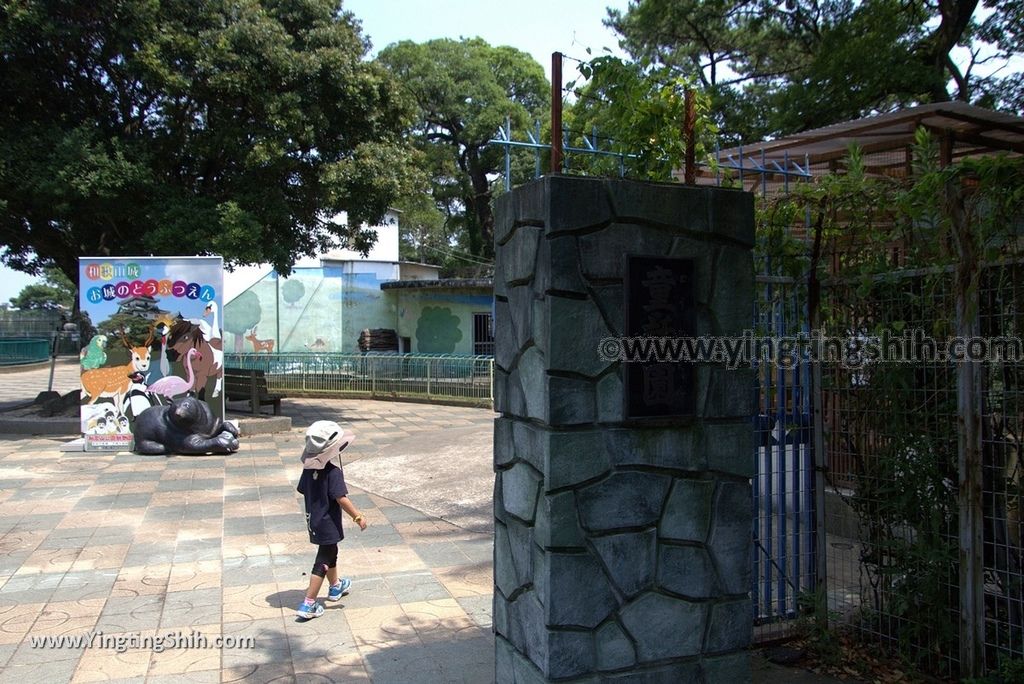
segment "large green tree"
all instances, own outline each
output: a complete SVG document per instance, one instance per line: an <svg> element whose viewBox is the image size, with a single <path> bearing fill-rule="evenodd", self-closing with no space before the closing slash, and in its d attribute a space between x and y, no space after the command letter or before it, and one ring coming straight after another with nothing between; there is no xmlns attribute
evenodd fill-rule
<svg viewBox="0 0 1024 684"><path fill-rule="evenodd" d="M758 140L766 136L795 132L903 105L959 99L1014 110L1020 106L1019 78L980 78L978 66L985 60L1005 61L1020 52L1021 10L1017 0L988 0L991 13L979 12L979 0L790 0L783 3L765 0L634 0L625 12L612 10L606 23L621 33L623 46L632 55L698 80L710 91L725 134L739 140Z"/></svg>
<svg viewBox="0 0 1024 684"><path fill-rule="evenodd" d="M704 91L695 88L691 80L673 74L667 67L645 68L640 62L629 62L606 55L581 64L578 68L586 83L580 85L569 83L576 100L565 114L565 127L571 131L569 141L582 148L581 137L590 137L593 147L621 156L582 154L573 156L569 171L595 175L615 175L620 173L636 178L669 180L673 171L684 167L686 150L685 130L687 90L692 100L694 135L694 160L704 161L718 131L708 118L709 99ZM594 130L610 135L594 139Z"/></svg>
<svg viewBox="0 0 1024 684"><path fill-rule="evenodd" d="M487 144L510 117L513 128L520 131L545 115L548 106L549 86L542 67L527 54L511 47L492 47L480 38L459 40L439 39L420 44L404 41L385 48L378 58L401 82L418 106L418 117L412 132L426 156L430 176L432 197L454 233L463 235L466 241L458 246L477 256L492 254L493 220L491 200L495 180L503 164L503 150Z"/></svg>
<svg viewBox="0 0 1024 684"><path fill-rule="evenodd" d="M15 269L32 272L53 264L74 280L79 255L223 254L229 264L269 262L286 275L297 258L323 249L338 240L366 250L374 236L358 228L362 222L375 223L400 194L411 149L401 140L411 109L387 71L363 59L368 49L357 21L334 0L12 0L0 4L0 240L7 248L0 260ZM341 210L348 211L349 226L337 227L327 220Z"/></svg>
<svg viewBox="0 0 1024 684"><path fill-rule="evenodd" d="M15 297L10 298L10 305L19 309L42 310L73 309L77 293L76 285L61 271L53 266L43 269L42 281L25 286Z"/></svg>

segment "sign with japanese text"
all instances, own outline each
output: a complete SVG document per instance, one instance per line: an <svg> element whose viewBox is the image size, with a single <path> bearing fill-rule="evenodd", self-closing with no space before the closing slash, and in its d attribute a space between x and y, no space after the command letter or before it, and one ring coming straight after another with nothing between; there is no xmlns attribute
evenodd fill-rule
<svg viewBox="0 0 1024 684"><path fill-rule="evenodd" d="M694 337L696 320L694 294L694 263L692 259L638 256L626 256L625 283L625 334L650 350L647 359L624 363L625 415L626 419L684 416L691 416L695 413L694 365L671 359L682 337Z"/></svg>
<svg viewBox="0 0 1024 684"><path fill-rule="evenodd" d="M80 419L86 450L132 450L132 429L136 417L145 410L189 394L204 400L218 417L224 418L222 329L220 316L223 285L223 261L221 257L121 257L79 259L79 304L92 329L81 329L83 348L80 353L82 396Z"/></svg>

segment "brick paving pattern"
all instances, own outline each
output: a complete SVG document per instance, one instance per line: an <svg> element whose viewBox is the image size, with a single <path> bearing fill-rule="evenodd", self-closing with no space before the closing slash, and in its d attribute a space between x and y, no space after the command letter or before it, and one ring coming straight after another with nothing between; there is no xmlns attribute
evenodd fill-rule
<svg viewBox="0 0 1024 684"><path fill-rule="evenodd" d="M346 463L369 458L404 440L457 427L491 428L492 412L478 409L367 401L287 400L292 432L243 438L241 450L232 456L164 457L60 451L66 437L0 437L0 682L268 682L493 682L493 638L490 631L492 542L489 534L466 530L392 500L352 487L352 498L372 523L364 533L348 525L339 560L340 575L352 578L351 593L337 602L326 602L324 616L306 622L295 617L315 551L306 536L300 496L295 491L304 426L324 417L351 425L359 437L346 453ZM203 635L211 645L220 636L255 638L255 648L115 649L131 635ZM7 407L30 400L47 385L48 369L0 376L0 399ZM85 635L102 632L106 647L33 649L32 637ZM55 389L63 392L76 377L73 365L62 363Z"/></svg>

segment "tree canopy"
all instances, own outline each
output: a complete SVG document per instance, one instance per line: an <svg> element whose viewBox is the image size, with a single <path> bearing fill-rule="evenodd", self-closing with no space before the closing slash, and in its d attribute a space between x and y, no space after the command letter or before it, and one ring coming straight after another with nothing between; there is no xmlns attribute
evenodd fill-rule
<svg viewBox="0 0 1024 684"><path fill-rule="evenodd" d="M490 255L493 248L492 186L503 163L502 150L487 145L509 116L513 127L521 130L547 113L549 86L542 67L526 53L511 47L493 47L479 38L462 40L438 39L419 44L405 41L386 47L377 58L400 80L417 105L417 118L412 130L420 148L425 152L433 199L454 232L465 237L459 247L473 255Z"/></svg>
<svg viewBox="0 0 1024 684"><path fill-rule="evenodd" d="M784 4L762 0L634 0L625 12L610 10L606 23L622 34L622 45L632 56L697 79L713 96L712 110L719 112L723 134L743 142L804 130L906 105L957 99L1018 112L1024 100L1018 74L980 77L977 69L983 62L1004 60L1020 52L1024 13L1016 0L989 0L985 12L978 12L980 0L788 0ZM971 56L958 60L958 48Z"/></svg>
<svg viewBox="0 0 1024 684"><path fill-rule="evenodd" d="M42 281L25 286L16 296L10 299L10 305L19 309L41 310L73 309L77 292L76 285L61 271L53 267L44 268Z"/></svg>
<svg viewBox="0 0 1024 684"><path fill-rule="evenodd" d="M411 151L401 137L411 111L390 75L381 66L362 60L368 48L353 17L335 0L115 0L99 3L88 0L21 0L0 6L0 80L5 87L0 103L0 239L7 249L1 260L15 269L37 274L42 266L54 265L74 279L80 255L223 254L228 265L267 262L286 275L297 258L326 249L338 240L365 251L375 236L358 228L364 222L375 224L400 194ZM328 219L344 209L350 225L337 227Z"/></svg>
<svg viewBox="0 0 1024 684"><path fill-rule="evenodd" d="M620 157L587 154L577 155L571 161L570 172L582 171L588 175L618 175L655 180L670 180L673 172L684 166L686 147L684 128L686 116L686 93L688 89L693 100L695 159L703 160L714 141L717 130L708 117L709 99L705 93L696 89L691 79L674 74L666 67L646 68L639 62L627 62L615 57L605 55L580 64L579 73L587 81L578 88L575 81L570 82L570 88L577 99L567 111L564 119L572 141L578 148L584 145L576 139L599 133L594 147L600 147L603 151L619 153ZM605 141L600 132L612 135Z"/></svg>

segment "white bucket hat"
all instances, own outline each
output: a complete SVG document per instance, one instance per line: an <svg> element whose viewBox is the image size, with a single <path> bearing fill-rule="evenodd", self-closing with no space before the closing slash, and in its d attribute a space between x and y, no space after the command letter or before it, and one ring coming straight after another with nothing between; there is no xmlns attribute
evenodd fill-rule
<svg viewBox="0 0 1024 684"><path fill-rule="evenodd" d="M332 447L339 444L338 453L346 448L354 439L355 435L351 432L344 431L335 421L316 421L310 425L305 434L305 447L301 458L304 469L322 470L336 453Z"/></svg>

